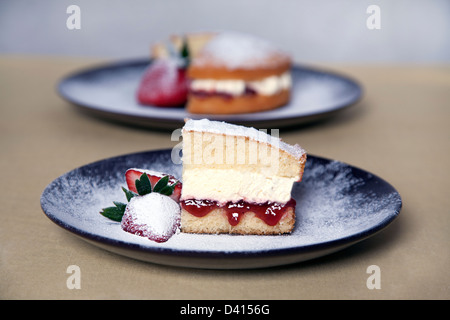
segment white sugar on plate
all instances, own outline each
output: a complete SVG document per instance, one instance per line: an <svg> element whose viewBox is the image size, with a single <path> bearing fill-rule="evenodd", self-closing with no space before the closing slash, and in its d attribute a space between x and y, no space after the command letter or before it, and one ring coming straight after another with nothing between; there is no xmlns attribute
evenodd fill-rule
<svg viewBox="0 0 450 320"><path fill-rule="evenodd" d="M266 66L274 55L283 56L288 56L267 40L255 36L237 32L224 32L217 35L208 42L202 50L201 55L193 61L194 64L200 66L208 62L212 59L230 69L243 68L253 68L261 66Z"/></svg>
<svg viewBox="0 0 450 320"><path fill-rule="evenodd" d="M105 162L108 166L117 165L116 161L108 160L72 171L54 181L44 193L41 199L41 204L47 216L64 228L73 231L83 238L99 240L92 242L110 246L112 251L121 254L133 256L137 250L144 255L148 253L148 260L154 262L164 262L155 254L169 254L176 260L177 255L182 256L187 253L203 257L205 262L232 254L241 254L243 265L247 263L246 256L256 253L263 258L279 250L301 249L310 246L313 253L322 248L323 244L332 246L337 243L349 244L373 234L375 230L382 228L398 214L402 201L396 190L382 190L383 182L370 174L366 175L354 171L352 167L336 161L320 160L311 155L302 182L295 184L292 196L297 202L296 210L297 220L293 234L272 236L191 234L178 232L165 242L158 243L147 238L123 231L121 224L106 218L98 212L103 208L112 205L112 200L127 201L120 187L124 182L123 169L135 165L157 171L166 172L180 177L182 166L170 162L170 152L151 152L145 155L145 161L138 155L131 155L119 161L120 165L105 172ZM161 214L168 215L169 211L157 211Z"/></svg>
<svg viewBox="0 0 450 320"><path fill-rule="evenodd" d="M277 147L289 153L299 160L306 152L303 148L297 144L295 145L290 145L284 142L279 138L268 134L265 132L252 127L241 126L219 121L212 121L208 119L194 120L190 119L186 121L183 130L190 131L205 132L238 136L247 137L256 141L267 143L275 147Z"/></svg>

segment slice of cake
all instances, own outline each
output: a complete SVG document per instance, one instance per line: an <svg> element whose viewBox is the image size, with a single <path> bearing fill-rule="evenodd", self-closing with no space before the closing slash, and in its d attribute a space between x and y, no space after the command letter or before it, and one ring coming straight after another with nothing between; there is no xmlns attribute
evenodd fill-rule
<svg viewBox="0 0 450 320"><path fill-rule="evenodd" d="M180 199L181 209L181 232L196 233L276 234L288 233L292 231L295 221L295 200L291 198L291 191L294 183L301 180L306 160L306 152L298 145L289 145L280 140L274 133L270 135L264 131L221 122L204 119L200 120L187 120L182 130L183 142L183 169L182 176L183 186Z"/></svg>
<svg viewBox="0 0 450 320"><path fill-rule="evenodd" d="M190 81L187 110L192 113L217 114L230 114L256 112L277 108L287 103L290 99L291 79L291 57L280 50L266 40L250 35L232 32L223 32L215 35L197 52L189 67L187 75Z"/></svg>

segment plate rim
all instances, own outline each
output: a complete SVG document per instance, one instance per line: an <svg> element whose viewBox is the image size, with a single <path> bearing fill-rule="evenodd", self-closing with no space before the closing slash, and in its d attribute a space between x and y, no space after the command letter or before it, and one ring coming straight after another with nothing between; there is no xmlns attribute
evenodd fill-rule
<svg viewBox="0 0 450 320"><path fill-rule="evenodd" d="M107 110L103 107L96 105L88 105L79 100L67 91L66 85L78 77L108 69L128 67L135 65L151 64L152 59L146 58L135 58L101 63L97 63L68 73L59 80L56 86L56 90L59 96L79 109L92 115L122 123L135 124L148 127L151 125L163 129L172 129L174 125L178 125L184 120L176 115L159 117L156 112L155 116L147 115L142 115L124 110ZM299 115L293 115L275 116L270 119L264 118L265 111L252 113L252 119L245 118L249 114L234 114L226 115L204 114L188 114L192 118L198 119L206 117L212 120L225 121L241 124L257 126L268 124L277 123L282 127L308 123L313 121L327 118L356 104L362 99L364 93L364 89L360 81L351 76L337 71L327 70L324 68L314 67L299 63L292 65L293 69L303 70L317 74L330 76L337 78L353 87L355 94L353 98L346 102L333 105L318 112L311 111L307 113ZM163 125L157 124L162 121ZM171 128L166 128L168 124ZM257 116L255 120L253 116Z"/></svg>
<svg viewBox="0 0 450 320"><path fill-rule="evenodd" d="M88 163L75 168L57 177L46 186L40 197L40 203L43 213L53 222L62 228L86 240L97 242L104 245L151 254L157 254L169 256L206 258L218 257L231 258L242 258L261 257L261 253L266 257L282 256L296 254L307 253L319 250L328 250L334 247L344 246L349 246L353 244L364 240L374 235L383 230L393 222L399 215L403 206L403 201L401 195L389 182L375 174L360 168L341 161L319 156L308 154L308 157L328 162L335 161L350 167L354 170L369 174L374 178L383 183L386 187L390 188L397 198L397 207L390 215L381 222L365 230L350 235L343 238L329 240L312 244L282 248L261 249L249 251L216 251L202 250L176 249L164 247L148 247L138 244L101 236L86 231L66 223L53 214L46 211L45 196L54 184L57 184L59 180L85 167L98 165L99 163L156 152L170 152L172 148L142 151L123 154L106 158ZM212 236L207 234L203 236Z"/></svg>

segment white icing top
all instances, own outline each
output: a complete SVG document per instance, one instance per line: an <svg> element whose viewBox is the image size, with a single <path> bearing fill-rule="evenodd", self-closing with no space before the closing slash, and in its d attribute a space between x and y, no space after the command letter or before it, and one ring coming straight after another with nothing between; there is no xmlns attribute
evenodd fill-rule
<svg viewBox="0 0 450 320"><path fill-rule="evenodd" d="M228 123L219 121L212 121L207 119L195 120L190 119L186 121L183 130L215 133L238 136L242 136L277 147L289 153L297 159L300 159L306 152L299 144L291 145L284 142L279 138L268 134L265 132L252 127L247 127Z"/></svg>
<svg viewBox="0 0 450 320"><path fill-rule="evenodd" d="M225 32L217 35L205 45L200 54L197 58L193 60L192 64L200 66L210 63L212 60L230 69L242 68L246 69L269 65L278 62L273 60L273 56L281 56L288 59L288 55L277 48L270 42L252 35L245 34L234 32Z"/></svg>

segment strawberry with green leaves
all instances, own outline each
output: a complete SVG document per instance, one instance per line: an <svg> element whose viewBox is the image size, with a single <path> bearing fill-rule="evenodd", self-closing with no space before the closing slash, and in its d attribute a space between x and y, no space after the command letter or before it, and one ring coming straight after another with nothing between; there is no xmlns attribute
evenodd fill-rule
<svg viewBox="0 0 450 320"><path fill-rule="evenodd" d="M160 172L142 169L131 168L126 171L125 176L127 185L129 190L135 193L139 193L138 190L139 187L144 188L151 188L157 192L167 195L177 202L179 201L181 194L182 185L174 176L163 173ZM147 176L150 183L149 187L145 182L144 184L140 182L140 181L144 172ZM160 179L164 179L162 183ZM145 193L145 189L141 192ZM161 190L161 185L163 187Z"/></svg>
<svg viewBox="0 0 450 320"><path fill-rule="evenodd" d="M188 94L188 80L186 74L187 68L189 64L189 53L186 40L184 43L180 53L175 53L173 49L170 57L155 59L145 71L143 75L137 91L137 98L140 104L161 107L175 107L182 106L186 103Z"/></svg>
<svg viewBox="0 0 450 320"><path fill-rule="evenodd" d="M139 196L143 196L155 192L169 197L177 203L178 203L180 198L182 185L176 178L170 175L154 171L133 168L126 171L125 175L128 189L122 187L128 202L134 197ZM105 208L99 213L107 218L117 222L121 221L126 208L128 204L120 202L113 201L114 206Z"/></svg>

